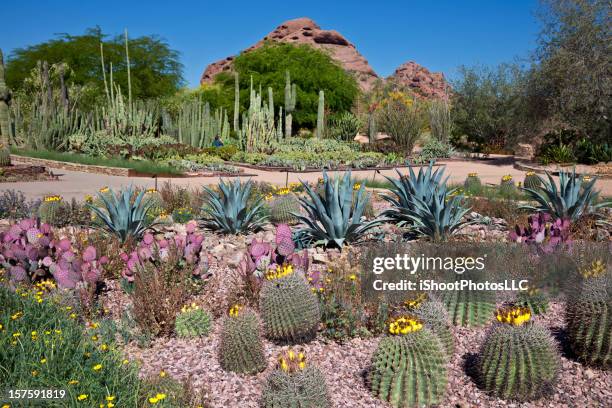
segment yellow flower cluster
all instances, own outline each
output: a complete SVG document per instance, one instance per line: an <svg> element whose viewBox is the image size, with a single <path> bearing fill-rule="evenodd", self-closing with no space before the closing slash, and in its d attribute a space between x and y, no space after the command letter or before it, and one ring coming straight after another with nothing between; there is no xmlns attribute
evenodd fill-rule
<svg viewBox="0 0 612 408"><path fill-rule="evenodd" d="M301 350L296 353L296 352L291 349L281 354L278 359L278 368L287 373L294 373L298 371L304 370L306 366L306 358L304 352Z"/></svg>
<svg viewBox="0 0 612 408"><path fill-rule="evenodd" d="M468 173L468 177L477 177L478 173L474 172L470 172L472 173Z"/></svg>
<svg viewBox="0 0 612 408"><path fill-rule="evenodd" d="M353 190L356 191L357 191L361 188L361 184L359 183L355 183L353 186Z"/></svg>
<svg viewBox="0 0 612 408"><path fill-rule="evenodd" d="M531 313L530 309L526 307L514 306L507 307L501 308L496 311L496 317L497 321L502 323L509 324L515 326L520 326L530 321L531 317Z"/></svg>
<svg viewBox="0 0 612 408"><path fill-rule="evenodd" d="M63 198L59 195L49 195L51 196L47 196L44 198L44 202L52 202L61 201L62 199Z"/></svg>
<svg viewBox="0 0 612 408"><path fill-rule="evenodd" d="M419 308L424 301L427 300L428 295L424 292L421 292L415 296L406 300L404 303L408 308L413 309Z"/></svg>
<svg viewBox="0 0 612 408"><path fill-rule="evenodd" d="M389 328L389 333L394 335L407 334L412 332L416 332L422 329L423 325L421 321L413 317L409 316L401 316L390 323Z"/></svg>
<svg viewBox="0 0 612 408"><path fill-rule="evenodd" d="M152 194L157 192L158 190L155 188L148 188L150 189L146 189L145 192L147 194Z"/></svg>
<svg viewBox="0 0 612 408"><path fill-rule="evenodd" d="M35 286L41 290L51 291L52 290L56 288L56 284L51 280L50 279L46 279L36 283Z"/></svg>
<svg viewBox="0 0 612 408"><path fill-rule="evenodd" d="M109 187L107 186L105 186L99 189L100 194L101 193L105 193L110 191Z"/></svg>
<svg viewBox="0 0 612 408"><path fill-rule="evenodd" d="M92 195L88 194L86 194L84 199L85 199L86 204L87 203L92 203L94 199L94 197Z"/></svg>
<svg viewBox="0 0 612 408"><path fill-rule="evenodd" d="M510 175L505 175L502 177L502 181L504 182L508 182L512 180L514 178Z"/></svg>
<svg viewBox="0 0 612 408"><path fill-rule="evenodd" d="M276 270L270 270L266 272L265 276L267 280L272 280L281 278L293 273L293 266L290 264L283 264L282 266L278 266L277 265Z"/></svg>
<svg viewBox="0 0 612 408"><path fill-rule="evenodd" d="M151 397L148 399L149 403L153 404L153 405L163 400L167 397L167 395L163 393L158 393L153 397Z"/></svg>
<svg viewBox="0 0 612 408"><path fill-rule="evenodd" d="M601 259L593 262L589 268L586 268L580 271L581 275L585 278L595 278L600 277L604 275L606 271L606 266Z"/></svg>
<svg viewBox="0 0 612 408"><path fill-rule="evenodd" d="M587 175L586 175L582 177L582 181L584 182L588 182L591 181L591 176Z"/></svg>
<svg viewBox="0 0 612 408"><path fill-rule="evenodd" d="M271 187L273 191L265 195L265 200L268 201L272 200L275 196L282 196L287 195L301 187L301 183L295 182L290 182L287 187L282 187L280 188L274 185L271 186Z"/></svg>
<svg viewBox="0 0 612 408"><path fill-rule="evenodd" d="M181 312L184 313L193 312L191 311L199 310L200 308L200 306L195 303L191 303L190 305L185 305L181 308Z"/></svg>
<svg viewBox="0 0 612 408"><path fill-rule="evenodd" d="M526 176L534 176L536 173L533 171L528 171L527 173L526 171Z"/></svg>
<svg viewBox="0 0 612 408"><path fill-rule="evenodd" d="M229 310L229 316L233 317L237 317L242 309L244 307L240 305L233 305Z"/></svg>

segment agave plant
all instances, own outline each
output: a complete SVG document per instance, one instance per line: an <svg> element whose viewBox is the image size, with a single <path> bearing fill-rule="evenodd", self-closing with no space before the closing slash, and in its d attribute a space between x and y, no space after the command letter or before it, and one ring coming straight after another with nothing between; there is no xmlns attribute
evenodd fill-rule
<svg viewBox="0 0 612 408"><path fill-rule="evenodd" d="M262 228L267 218L263 211L263 198L259 196L250 206L248 202L251 193L253 182L250 180L242 184L238 178L231 182L221 181L218 186L220 193L216 192L205 186L204 191L206 195L202 211L204 215L203 219L201 220L204 227L211 230L229 234L240 234L258 230Z"/></svg>
<svg viewBox="0 0 612 408"><path fill-rule="evenodd" d="M362 222L363 213L370 198L366 191L363 183L354 195L353 184L350 171L345 173L343 177L336 175L333 179L329 178L326 172L323 173L323 194L319 195L311 186L302 181L307 197L299 199L302 207L308 215L292 214L307 226L299 231L298 236L305 237L316 245L334 246L341 247L346 243L359 241L368 230L382 223L382 220L375 219L368 222Z"/></svg>
<svg viewBox="0 0 612 408"><path fill-rule="evenodd" d="M97 193L101 206L97 206L89 203L87 205L92 211L98 221L96 224L110 234L116 235L123 244L129 240L136 240L140 239L146 230L157 224L152 218L148 216L154 203L152 200L144 200L145 191L141 191L134 199L134 188L131 186L121 190L117 194L111 188L109 193Z"/></svg>
<svg viewBox="0 0 612 408"><path fill-rule="evenodd" d="M410 226L417 234L429 237L435 241L444 241L451 235L463 227L474 222L463 221L463 217L470 210L462 205L463 199L462 195L457 194L457 189L447 189L447 183L448 177L443 180L444 168L432 171L434 162L431 162L425 171L422 167L416 175L411 167L409 167L409 176L404 176L397 172L400 176L398 180L387 178L393 185L391 191L393 195L383 195L383 199L391 203L391 207L380 215L400 226Z"/></svg>
<svg viewBox="0 0 612 408"><path fill-rule="evenodd" d="M612 205L612 202L606 202L596 203L600 192L593 190L597 177L593 177L590 181L586 182L580 176L576 176L575 168L571 173L562 171L559 172L559 188L550 174L546 172L548 180L540 178L542 185L539 189L523 188L530 198L537 202L538 206L527 205L521 206L521 208L550 214L554 219L565 219L574 222L581 218L583 215L594 212L599 208Z"/></svg>

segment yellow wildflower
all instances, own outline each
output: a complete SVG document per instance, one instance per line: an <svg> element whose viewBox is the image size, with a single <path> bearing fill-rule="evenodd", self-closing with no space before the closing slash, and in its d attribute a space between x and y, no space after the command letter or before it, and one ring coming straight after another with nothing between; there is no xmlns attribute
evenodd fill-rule
<svg viewBox="0 0 612 408"><path fill-rule="evenodd" d="M86 394L80 394L77 398L78 401L83 401L87 399L88 397L88 395Z"/></svg>
<svg viewBox="0 0 612 408"><path fill-rule="evenodd" d="M102 369L103 368L102 364L97 364L92 367L92 368L94 371L98 371Z"/></svg>
<svg viewBox="0 0 612 408"><path fill-rule="evenodd" d="M70 385L75 385L79 384L79 381L77 380L71 380L67 383Z"/></svg>

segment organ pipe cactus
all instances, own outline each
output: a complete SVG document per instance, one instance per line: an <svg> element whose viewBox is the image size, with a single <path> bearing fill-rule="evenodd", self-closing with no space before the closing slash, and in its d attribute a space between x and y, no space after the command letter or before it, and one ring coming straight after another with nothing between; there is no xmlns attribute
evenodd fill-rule
<svg viewBox="0 0 612 408"><path fill-rule="evenodd" d="M238 72L234 72L234 101L233 124L234 133L239 131L240 103L239 75Z"/></svg>
<svg viewBox="0 0 612 408"><path fill-rule="evenodd" d="M3 148L8 149L10 139L9 134L10 117L9 116L9 105L11 98L11 94L5 82L5 72L3 54L0 48L0 142Z"/></svg>
<svg viewBox="0 0 612 408"><path fill-rule="evenodd" d="M284 91L285 105L285 137L287 138L291 137L292 133L292 114L296 107L297 93L296 85L291 83L290 75L289 71L286 71L286 82Z"/></svg>
<svg viewBox="0 0 612 408"><path fill-rule="evenodd" d="M317 120L316 137L320 139L324 138L325 128L325 123L324 116L325 112L324 101L324 91L320 89L319 94L317 116Z"/></svg>

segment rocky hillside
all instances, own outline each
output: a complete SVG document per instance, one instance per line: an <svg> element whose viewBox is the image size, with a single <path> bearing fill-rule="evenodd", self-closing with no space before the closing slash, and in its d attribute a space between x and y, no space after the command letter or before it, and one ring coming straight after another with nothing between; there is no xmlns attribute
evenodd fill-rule
<svg viewBox="0 0 612 408"><path fill-rule="evenodd" d="M287 21L280 25L261 40L244 51L248 51L260 47L267 41L274 41L298 44L307 44L319 49L324 49L342 66L356 77L362 90L369 90L379 77L366 60L346 38L335 30L323 30L312 20L306 17ZM442 73L433 73L413 62L409 62L399 67L391 77L397 83L411 87L419 94L428 97L440 97L445 95L447 86ZM230 56L222 60L213 63L208 66L202 75L200 83L211 83L216 75L221 72L230 70L234 56Z"/></svg>

